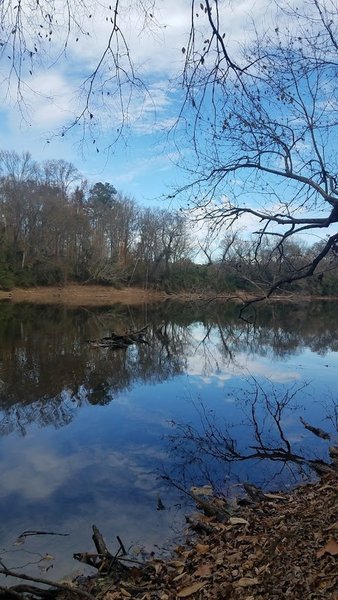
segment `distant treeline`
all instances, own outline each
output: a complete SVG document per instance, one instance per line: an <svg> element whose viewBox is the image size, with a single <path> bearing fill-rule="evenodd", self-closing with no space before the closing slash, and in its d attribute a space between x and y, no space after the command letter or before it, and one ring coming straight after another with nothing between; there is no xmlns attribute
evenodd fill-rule
<svg viewBox="0 0 338 600"><path fill-rule="evenodd" d="M90 186L72 164L62 160L49 160L39 165L27 152L21 155L8 151L0 151L0 288L9 289L15 286L62 285L70 281L105 284L114 286L135 285L146 287L158 287L170 292L178 290L228 292L238 290L257 291L257 287L267 287L282 276L294 271L304 254L308 254L309 260L318 250L318 245L311 247L288 241L275 252L263 238L259 246L236 234L223 233L205 225L199 233L192 234L192 226L185 213L162 209L141 207L136 201L118 192L111 183L98 182ZM287 286L293 290L323 295L338 294L338 261L333 253L322 265L315 277Z"/></svg>

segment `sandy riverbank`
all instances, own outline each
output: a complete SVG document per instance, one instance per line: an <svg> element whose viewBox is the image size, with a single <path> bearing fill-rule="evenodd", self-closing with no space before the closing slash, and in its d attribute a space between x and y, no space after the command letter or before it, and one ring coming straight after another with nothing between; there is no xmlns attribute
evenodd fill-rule
<svg viewBox="0 0 338 600"><path fill-rule="evenodd" d="M57 304L69 306L97 306L112 305L117 303L121 303L129 305L134 305L160 301L168 297L164 292L152 290L146 290L139 288L129 288L117 289L110 287L93 285L81 286L83 285L70 284L70 285L59 287L37 287L25 289L15 288L10 291L0 291L0 300L9 300L15 303L20 303L25 302L43 304Z"/></svg>
<svg viewBox="0 0 338 600"><path fill-rule="evenodd" d="M199 293L195 292L183 292L169 294L163 291L151 289L147 290L141 288L129 287L118 289L109 286L89 285L70 284L65 286L53 287L15 288L9 291L0 290L0 300L9 301L15 303L58 304L66 306L106 306L120 303L128 305L137 305L158 302L170 299L185 302L202 302L206 303L231 301L241 303L253 300L256 296L242 292L238 292L217 294L212 292ZM272 296L267 302L287 302L291 303L308 302L316 300L336 300L332 297L322 297L318 298L296 294L285 294Z"/></svg>

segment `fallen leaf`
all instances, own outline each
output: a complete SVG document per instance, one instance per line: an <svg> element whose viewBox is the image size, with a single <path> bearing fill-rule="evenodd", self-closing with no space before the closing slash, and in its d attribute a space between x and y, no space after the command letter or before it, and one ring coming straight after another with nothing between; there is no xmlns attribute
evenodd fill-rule
<svg viewBox="0 0 338 600"><path fill-rule="evenodd" d="M173 579L174 582L180 581L186 574L187 573L183 572L181 573L175 577Z"/></svg>
<svg viewBox="0 0 338 600"><path fill-rule="evenodd" d="M162 561L154 561L153 560L152 565L157 575L163 570L163 565Z"/></svg>
<svg viewBox="0 0 338 600"><path fill-rule="evenodd" d="M249 523L246 519L238 517L231 517L228 522L228 523L232 525L241 524L249 524Z"/></svg>
<svg viewBox="0 0 338 600"><path fill-rule="evenodd" d="M181 589L177 594L178 598L185 598L190 596L201 589L205 584L205 583L200 582L196 583Z"/></svg>
<svg viewBox="0 0 338 600"><path fill-rule="evenodd" d="M232 554L227 556L227 560L231 563L235 563L241 560L242 558L242 553L240 552L236 552Z"/></svg>
<svg viewBox="0 0 338 600"><path fill-rule="evenodd" d="M269 493L265 493L265 497L269 499L284 500L286 499L285 496L284 496L277 494Z"/></svg>
<svg viewBox="0 0 338 600"><path fill-rule="evenodd" d="M209 564L201 564L198 568L194 573L194 576L205 577L205 576L209 576L211 573L211 565Z"/></svg>
<svg viewBox="0 0 338 600"><path fill-rule="evenodd" d="M196 495L201 495L212 496L213 494L213 490L211 486L209 485L203 485L205 486L197 487L194 486L190 488L191 493L192 493Z"/></svg>
<svg viewBox="0 0 338 600"><path fill-rule="evenodd" d="M53 555L46 553L43 557L40 562L43 561L47 560L48 561L54 560L55 557Z"/></svg>
<svg viewBox="0 0 338 600"><path fill-rule="evenodd" d="M257 578L254 578L244 577L233 583L234 587L242 587L244 588L256 585L259 583Z"/></svg>
<svg viewBox="0 0 338 600"><path fill-rule="evenodd" d="M333 556L338 555L338 544L334 538L332 538L326 545L317 552L317 558L319 558L323 556L323 555L327 553L333 555Z"/></svg>
<svg viewBox="0 0 338 600"><path fill-rule="evenodd" d="M176 568L185 567L185 562L176 560L171 560L170 562L169 560L167 564Z"/></svg>
<svg viewBox="0 0 338 600"><path fill-rule="evenodd" d="M205 554L209 551L210 547L210 546L205 544L197 543L195 546L195 550L200 554Z"/></svg>

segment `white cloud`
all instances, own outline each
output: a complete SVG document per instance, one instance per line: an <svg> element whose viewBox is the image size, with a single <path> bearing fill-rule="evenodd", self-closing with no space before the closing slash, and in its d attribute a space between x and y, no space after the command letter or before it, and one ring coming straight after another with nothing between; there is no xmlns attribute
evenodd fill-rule
<svg viewBox="0 0 338 600"><path fill-rule="evenodd" d="M174 124L182 98L182 90L178 87L176 77L182 70L185 58L181 48L187 44L191 15L191 4L185 0L175 0L174 4L166 0L157 0L154 10L148 9L155 17L148 17L145 27L145 16L137 2L119 2L119 25L125 36L137 77L144 82L148 90L128 85L127 77L120 71L123 83L121 89L113 67L107 63L102 75L97 78L89 98L95 108L94 118L85 127L77 126L64 138L51 138L51 132L59 129L73 120L85 106L85 92L81 88L81 81L91 75L107 45L112 28L111 19L113 15L108 0L91 5L90 11L83 6L76 16L85 33L71 32L67 42L67 48L62 52L66 28L61 19L67 18L64 3L58 0L58 27L52 39L41 54L49 69L42 69L41 64L36 63L31 76L26 69L23 75L23 89L27 110L20 105L30 125L21 118L18 108L14 78L11 84L11 101L3 106L3 116L6 123L6 137L0 146L19 151L30 150L35 158L65 158L76 163L81 171L80 156L74 142L77 138L78 142L90 132L97 139L100 151L98 156L90 140L81 147L87 160L86 171L97 172L110 170L114 162L108 160L103 149L115 144L116 130L124 119L131 146L135 135L143 142L146 156L152 152L156 160L157 142L153 139L162 131L169 130ZM223 2L219 4L225 30L225 40L235 57L243 41L254 35L250 23L252 16L266 17L269 4L264 0L242 0L234 3ZM121 183L135 182L137 177L142 177L145 164L136 156L134 160L118 177ZM196 22L196 34L203 40L207 25L207 17L202 12ZM120 43L120 62L130 72L127 52ZM111 95L102 95L99 88L105 80L105 92L111 87ZM116 154L121 159L124 153L122 146L116 146ZM164 192L170 181L169 173L163 179ZM142 181L143 195L147 197L147 181ZM53 142L46 147L46 141L49 137Z"/></svg>
<svg viewBox="0 0 338 600"><path fill-rule="evenodd" d="M194 329L194 336L195 344L187 358L187 373L196 380L195 381L199 387L210 385L223 388L225 383L230 381L235 378L262 377L269 380L274 383L290 383L301 379L300 373L290 366L286 365L284 361L272 361L264 356L255 355L233 350L232 358L224 351L219 334L216 328L209 332L206 346L202 343L206 332L202 325Z"/></svg>

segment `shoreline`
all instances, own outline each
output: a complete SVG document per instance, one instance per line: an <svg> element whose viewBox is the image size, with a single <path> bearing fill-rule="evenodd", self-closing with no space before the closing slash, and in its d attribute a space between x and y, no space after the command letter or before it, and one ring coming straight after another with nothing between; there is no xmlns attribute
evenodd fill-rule
<svg viewBox="0 0 338 600"><path fill-rule="evenodd" d="M119 551L113 556L107 547L102 533L93 525L93 539L97 553L86 552L73 556L82 563L95 565L97 572L90 576L82 576L70 583L66 580L56 583L51 580L26 577L9 570L0 569L3 574L29 579L55 590L55 599L66 600L77 597L92 600L124 600L128 598L140 600L178 600L185 597L194 600L281 600L286 597L292 600L338 600L338 483L337 470L333 469L318 481L302 484L287 492L265 493L259 498L238 498L232 501L216 497L194 498L198 510L186 518L189 528L185 541L175 548L169 558L164 559L152 554L144 561L140 562L127 554L121 541ZM40 588L41 598L49 597L48 590ZM3 592L8 594L12 588L0 587L0 598ZM16 597L23 598L19 593Z"/></svg>
<svg viewBox="0 0 338 600"><path fill-rule="evenodd" d="M255 295L242 292L225 293L195 292L185 292L169 293L159 290L128 287L117 289L112 287L96 285L69 284L64 286L41 286L30 288L14 288L9 291L0 290L0 301L9 301L13 303L53 304L74 307L79 306L108 306L120 303L128 305L139 305L174 300L180 302L229 302L244 303L254 299ZM333 301L338 300L336 296L308 296L293 294L279 295L266 299L268 303L282 302L289 303L296 303L316 301Z"/></svg>
<svg viewBox="0 0 338 600"><path fill-rule="evenodd" d="M163 292L152 290L146 290L139 288L126 288L118 289L110 287L93 285L94 286L84 286L76 284L70 284L66 286L52 287L14 288L9 291L0 290L0 301L9 301L13 303L25 303L61 305L73 307L79 306L106 306L120 303L130 305L135 305L161 301L165 300L169 296Z"/></svg>

